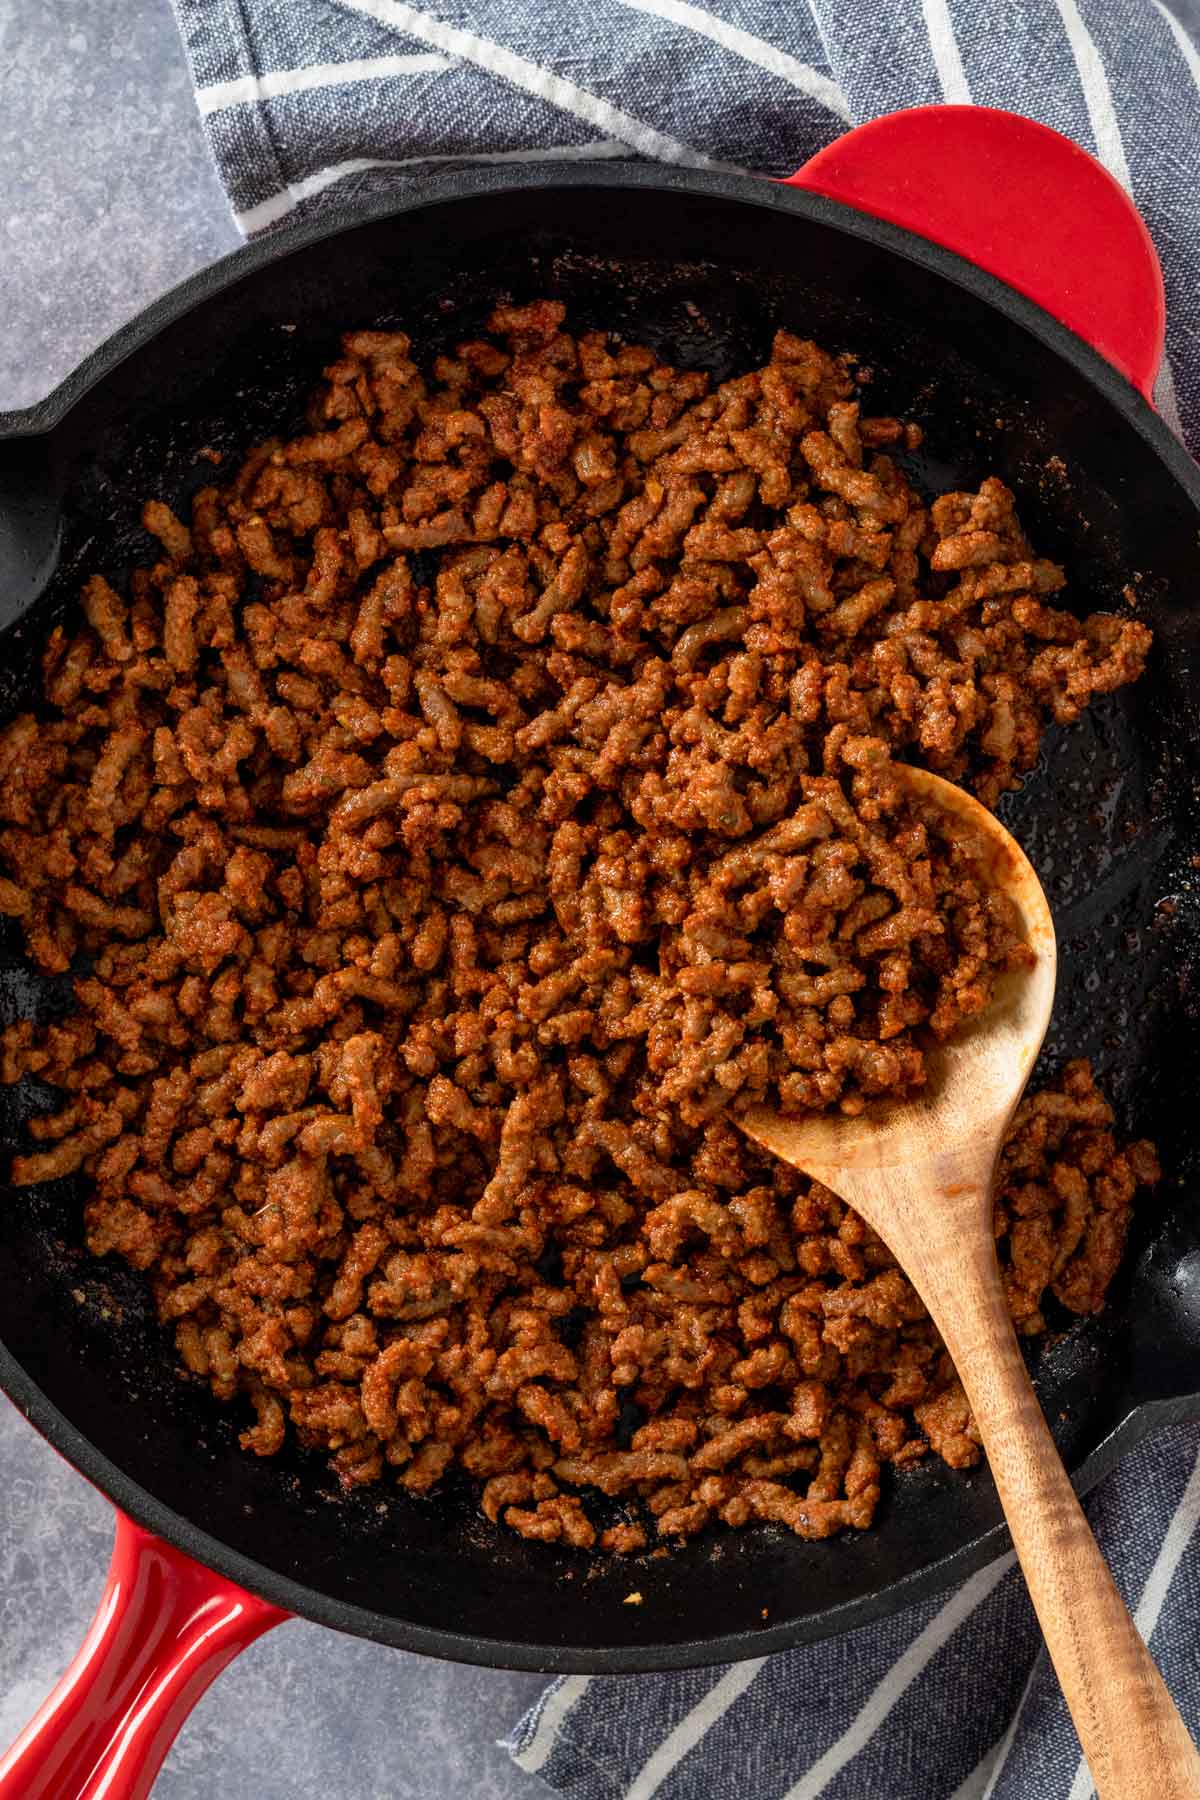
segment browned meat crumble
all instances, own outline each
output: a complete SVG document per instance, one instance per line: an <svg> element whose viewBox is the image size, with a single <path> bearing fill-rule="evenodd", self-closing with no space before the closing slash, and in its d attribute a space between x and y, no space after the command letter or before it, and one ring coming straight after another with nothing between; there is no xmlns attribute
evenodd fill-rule
<svg viewBox="0 0 1200 1800"><path fill-rule="evenodd" d="M624 1551L721 1521L775 1520L810 1538L872 1521L882 1464L978 1456L969 1410L930 1320L877 1237L832 1194L756 1153L735 1128L737 1108L765 1095L798 1110L913 1090L923 1080L922 1030L942 1034L987 1002L996 973L1022 958L1008 915L959 844L902 801L890 770L893 752L970 783L989 805L1033 762L1042 729L1139 674L1150 636L1136 620L1056 610L1063 572L1031 551L1000 481L923 504L895 459L917 436L898 420L860 417L848 365L783 331L766 366L718 386L599 333L569 336L557 304L497 308L488 336L419 371L402 333L352 333L313 401L308 435L256 447L229 484L200 492L187 525L157 500L144 513L162 553L119 593L97 574L84 586L84 624L50 637L42 706L0 737L0 909L19 918L38 967L77 973L72 1017L3 1033L3 1080L34 1074L63 1092L12 1169L23 1185L85 1171L89 1247L145 1270L187 1370L255 1411L242 1443L269 1456L293 1433L352 1485L390 1477L421 1494L455 1462L481 1482L484 1512L527 1536ZM1135 1191L1158 1175L1149 1145L1120 1146L1085 1064L1023 1105L1004 1156L996 1225L1015 1319L1037 1332L1047 1291L1076 1313L1096 1310L1117 1264ZM595 1489L629 1508L599 1534L585 1503Z"/></svg>

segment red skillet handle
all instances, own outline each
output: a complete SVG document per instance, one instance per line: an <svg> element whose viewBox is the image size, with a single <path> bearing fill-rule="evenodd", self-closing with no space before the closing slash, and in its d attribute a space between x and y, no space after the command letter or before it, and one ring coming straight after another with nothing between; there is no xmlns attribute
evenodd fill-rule
<svg viewBox="0 0 1200 1800"><path fill-rule="evenodd" d="M53 1693L0 1763L0 1800L145 1800L174 1737L193 1706L224 1667L255 1638L289 1616L253 1596L143 1530L118 1511L115 1545L105 1591L83 1646Z"/></svg>
<svg viewBox="0 0 1200 1800"><path fill-rule="evenodd" d="M1129 195L1096 160L1058 132L1027 118L994 108L938 105L886 114L844 135L814 157L789 182L906 228L962 255L1028 296L1093 346L1149 398L1162 359L1165 331L1163 278L1151 238Z"/></svg>

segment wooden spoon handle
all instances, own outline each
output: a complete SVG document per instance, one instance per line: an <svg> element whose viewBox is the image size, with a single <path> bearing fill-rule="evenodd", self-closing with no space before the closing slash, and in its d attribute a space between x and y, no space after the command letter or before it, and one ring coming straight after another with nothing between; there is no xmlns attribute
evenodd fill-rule
<svg viewBox="0 0 1200 1800"><path fill-rule="evenodd" d="M1100 1800L1200 1800L1200 1757L1105 1564L1057 1451L1026 1371L1004 1298L992 1244L982 1238L958 1244L952 1267L926 1260L919 1286L955 1362L974 1412L1032 1600Z"/></svg>

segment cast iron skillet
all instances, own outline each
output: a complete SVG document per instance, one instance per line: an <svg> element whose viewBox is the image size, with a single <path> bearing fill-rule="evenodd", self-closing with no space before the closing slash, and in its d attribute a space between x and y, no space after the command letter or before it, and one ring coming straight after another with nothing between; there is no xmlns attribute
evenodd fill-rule
<svg viewBox="0 0 1200 1800"><path fill-rule="evenodd" d="M353 215L252 246L176 291L119 334L41 407L0 421L0 719L34 702L38 649L50 624L75 606L81 573L98 567L117 580L151 548L137 521L143 498L158 493L178 504L213 475L201 445L231 453L298 420L302 399L346 326L401 323L422 358L476 330L497 295L564 297L575 326L614 325L718 376L759 362L782 323L859 356L872 373L869 406L920 421L929 449L909 459L919 484L971 486L996 471L1018 492L1022 518L1039 550L1066 563L1078 608L1135 606L1157 633L1147 678L1048 737L1041 763L1004 813L1035 862L1055 909L1061 952L1059 999L1043 1068L1088 1053L1127 1125L1158 1140L1169 1175L1143 1210L1106 1313L1085 1323L1056 1319L1061 1335L1038 1355L1037 1386L1067 1463L1087 1486L1147 1431L1200 1409L1200 1224L1196 1212L1200 1118L1190 1066L1197 1014L1200 723L1190 688L1200 626L1194 603L1200 544L1200 473L1127 378L1039 307L946 249L812 192L731 176L609 164L455 174ZM706 1536L657 1559L603 1560L493 1530L464 1487L421 1502L383 1488L341 1499L320 1463L295 1453L263 1462L238 1451L240 1417L181 1379L138 1279L114 1260L96 1263L81 1248L79 1185L68 1181L3 1196L0 1221L0 1381L62 1454L171 1551L123 1525L116 1588L144 1590L178 1622L220 1597L227 1611L220 1661L286 1609L352 1633L459 1660L547 1671L637 1671L744 1658L857 1626L962 1578L1004 1547L989 1473L954 1474L932 1460L891 1484L873 1532L810 1545L772 1527ZM1003 204L1022 210L1043 270L1022 276L1146 384L1160 327L1155 264L1123 198L1091 161L1044 129L972 109L926 109L867 129L865 159L819 164L804 179L925 227L1003 267ZM64 1007L64 987L31 976L13 930L0 943L0 1000L5 1018ZM3 1089L0 1136L8 1148L41 1095ZM1008 183L970 180L966 160L996 146L1012 166ZM1084 217L1096 254L1086 283L1068 241ZM1123 319L1104 309L1132 282L1137 303ZM250 1591L249 1599L177 1556L177 1550ZM938 153L923 189L918 140ZM61 1768L46 1793L75 1794ZM1089 315L1079 289L1110 296ZM892 183L900 146L908 185Z"/></svg>

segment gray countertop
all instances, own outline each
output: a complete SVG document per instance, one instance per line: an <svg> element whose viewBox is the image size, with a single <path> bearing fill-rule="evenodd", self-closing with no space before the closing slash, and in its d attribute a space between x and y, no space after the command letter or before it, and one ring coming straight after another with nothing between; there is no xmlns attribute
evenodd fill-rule
<svg viewBox="0 0 1200 1800"><path fill-rule="evenodd" d="M47 392L93 347L159 293L240 243L208 158L168 0L0 0L0 410L27 405ZM517 1800L546 1792L541 1783L517 1770L495 1743L543 1687L544 1679L436 1663L293 1621L253 1645L211 1689L177 1739L155 1788L155 1800L207 1800L224 1793L274 1800L418 1800L471 1795L474 1800ZM111 1544L111 1509L0 1396L0 1750L16 1734L73 1655L99 1598Z"/></svg>

